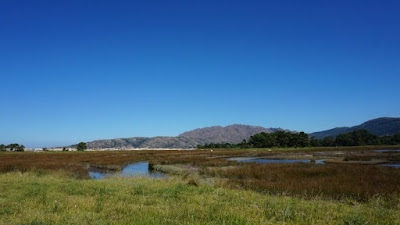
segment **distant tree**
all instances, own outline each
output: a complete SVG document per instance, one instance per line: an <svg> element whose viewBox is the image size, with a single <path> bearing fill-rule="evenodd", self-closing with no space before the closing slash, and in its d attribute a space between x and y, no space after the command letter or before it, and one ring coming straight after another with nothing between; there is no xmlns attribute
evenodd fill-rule
<svg viewBox="0 0 400 225"><path fill-rule="evenodd" d="M1 152L6 151L6 146L3 144L1 144L0 147L0 151L3 151Z"/></svg>
<svg viewBox="0 0 400 225"><path fill-rule="evenodd" d="M356 145L362 146L363 145L374 145L379 144L379 137L371 133L367 130L366 129L362 129L360 130L356 130L351 133L352 136Z"/></svg>
<svg viewBox="0 0 400 225"><path fill-rule="evenodd" d="M23 145L19 145L21 146L16 147L16 151L24 151L25 150L25 146Z"/></svg>
<svg viewBox="0 0 400 225"><path fill-rule="evenodd" d="M327 138L326 136L323 140L322 138L321 145L325 147L331 146L334 146L335 144L335 139L333 137L329 136Z"/></svg>
<svg viewBox="0 0 400 225"><path fill-rule="evenodd" d="M291 145L295 144L293 143L295 142L290 143L291 139L293 140L294 139L290 137L292 136L290 132L281 131L277 131L271 134L274 136L276 136L276 141L275 146L278 147L292 147Z"/></svg>
<svg viewBox="0 0 400 225"><path fill-rule="evenodd" d="M396 145L400 144L400 133L396 133L398 134L393 135L391 139L391 143L395 145Z"/></svg>
<svg viewBox="0 0 400 225"><path fill-rule="evenodd" d="M284 147L305 147L309 146L316 147L322 146L326 147L337 146L349 146L372 145L376 145L380 144L387 145L396 145L400 144L400 133L390 136L385 136L379 137L366 130L360 129L362 130L356 130L351 132L338 135L336 138L329 136L321 140L311 137L309 140L308 134L301 132L297 133L281 131L270 133L261 132L251 136L247 142L244 138L241 143L236 144L228 143L206 143L203 145L197 145L197 149L230 148L261 148Z"/></svg>
<svg viewBox="0 0 400 225"><path fill-rule="evenodd" d="M321 141L320 140L315 138L316 137L311 137L310 141L310 145L313 147L320 147L321 145Z"/></svg>
<svg viewBox="0 0 400 225"><path fill-rule="evenodd" d="M309 141L308 134L307 134L303 132L295 133L282 131L278 131L273 133L268 133L262 132L254 135L249 138L248 145L249 145L256 148L261 148L282 147L306 147L310 145Z"/></svg>
<svg viewBox="0 0 400 225"><path fill-rule="evenodd" d="M304 133L305 132L301 132L295 135L297 135L298 136L296 144L295 148L296 147L306 147L310 145L308 134Z"/></svg>
<svg viewBox="0 0 400 225"><path fill-rule="evenodd" d="M10 149L10 151L24 151L25 147L26 146L21 145L21 147L19 144L16 143L10 144L4 147Z"/></svg>
<svg viewBox="0 0 400 225"><path fill-rule="evenodd" d="M77 146L77 151L83 151L87 149L87 144L83 142L80 142Z"/></svg>
<svg viewBox="0 0 400 225"><path fill-rule="evenodd" d="M241 143L238 144L239 148L244 149L249 148L249 146L246 140L244 138Z"/></svg>
<svg viewBox="0 0 400 225"><path fill-rule="evenodd" d="M395 134L394 136L385 135L387 136L383 136L379 138L379 144L384 145L390 145L397 144L394 141Z"/></svg>
<svg viewBox="0 0 400 225"><path fill-rule="evenodd" d="M250 137L249 142L249 144L256 148L272 147L269 142L268 139L268 134L264 132L262 132L257 134L256 134Z"/></svg>
<svg viewBox="0 0 400 225"><path fill-rule="evenodd" d="M68 148L67 150L64 146L62 150L63 151L68 151Z"/></svg>
<svg viewBox="0 0 400 225"><path fill-rule="evenodd" d="M48 148L42 148L42 151L48 151Z"/></svg>
<svg viewBox="0 0 400 225"><path fill-rule="evenodd" d="M341 134L336 137L335 144L338 146L355 146L356 144L350 133L344 133L346 134Z"/></svg>
<svg viewBox="0 0 400 225"><path fill-rule="evenodd" d="M377 136L364 129L360 129L362 130L357 130L339 135L336 137L335 144L339 146L356 146L371 145L375 145L380 144L380 138Z"/></svg>
<svg viewBox="0 0 400 225"><path fill-rule="evenodd" d="M12 151L18 150L17 149L19 146L19 144L15 143L11 144L10 144L5 147L8 148Z"/></svg>

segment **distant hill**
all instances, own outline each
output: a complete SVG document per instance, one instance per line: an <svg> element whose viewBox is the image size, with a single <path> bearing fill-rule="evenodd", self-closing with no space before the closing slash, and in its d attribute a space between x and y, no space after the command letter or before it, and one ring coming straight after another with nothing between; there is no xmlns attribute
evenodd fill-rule
<svg viewBox="0 0 400 225"><path fill-rule="evenodd" d="M226 127L216 126L209 127L196 129L191 131L185 132L179 135L178 137L184 137L196 140L203 143L238 143L245 139L247 140L252 135L263 132L269 133L274 132L278 130L283 130L278 128L266 128L259 126L252 126L248 125L234 124Z"/></svg>
<svg viewBox="0 0 400 225"><path fill-rule="evenodd" d="M355 126L351 127L339 127L328 130L313 133L309 134L309 135L318 139L321 139L325 137L330 136L335 137L340 134L349 132L360 129L365 129L378 136L391 135L398 133L400 133L400 118L381 117L383 118L379 118L371 120L370 120L360 125Z"/></svg>
<svg viewBox="0 0 400 225"><path fill-rule="evenodd" d="M201 128L185 132L175 137L154 137L150 138L144 137L120 138L114 139L98 140L87 143L89 149L108 148L129 149L136 148L192 148L199 144L203 145L206 143L238 143L245 139L247 140L251 136L257 133L263 132L270 133L283 129L277 128L266 128L258 126L243 125L239 124L234 124L226 127L216 126Z"/></svg>

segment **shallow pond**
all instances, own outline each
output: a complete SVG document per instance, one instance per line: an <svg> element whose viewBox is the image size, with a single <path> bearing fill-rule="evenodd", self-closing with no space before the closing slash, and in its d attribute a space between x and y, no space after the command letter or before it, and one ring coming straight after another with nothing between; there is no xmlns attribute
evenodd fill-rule
<svg viewBox="0 0 400 225"><path fill-rule="evenodd" d="M374 152L384 153L389 152L400 152L400 150L396 149L389 149L385 150L374 150Z"/></svg>
<svg viewBox="0 0 400 225"><path fill-rule="evenodd" d="M307 159L302 160L286 159L269 159L251 158L229 158L228 160L240 162L254 162L263 164L274 163L310 163L321 164L325 164L324 160L315 160L315 162L311 160Z"/></svg>
<svg viewBox="0 0 400 225"><path fill-rule="evenodd" d="M135 176L146 177L159 178L163 178L167 177L166 175L160 172L152 171L149 170L149 166L148 162L141 162L137 163L129 164L122 169L122 171L116 172L105 172L89 171L89 174L92 179L101 179L107 177L117 176L130 177Z"/></svg>

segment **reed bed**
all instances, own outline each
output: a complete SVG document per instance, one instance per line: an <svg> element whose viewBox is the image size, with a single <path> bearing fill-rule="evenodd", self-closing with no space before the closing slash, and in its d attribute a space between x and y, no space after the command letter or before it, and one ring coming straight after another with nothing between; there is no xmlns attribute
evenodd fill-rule
<svg viewBox="0 0 400 225"><path fill-rule="evenodd" d="M89 178L88 169L94 166L116 168L121 168L125 165L136 162L149 161L150 168L156 165L185 165L179 168L188 168L191 173L195 172L205 177L216 179L221 186L252 190L263 193L282 195L300 196L306 198L319 197L335 199L344 199L348 198L360 201L367 201L374 196L381 196L387 199L396 199L400 192L400 170L386 167L361 165L327 165L305 164L272 164L240 163L226 159L230 157L286 157L291 154L301 156L301 154L313 154L321 149L311 151L306 148L306 151L298 150L292 153L285 151L262 149L254 150L223 149L219 150L167 151L118 151L96 152L51 152L31 153L27 152L13 153L0 153L0 173L16 171L22 172L37 171L67 171L73 178ZM393 160L398 159L398 153L372 153L357 147L342 156L351 159L367 160L376 156L388 157Z"/></svg>
<svg viewBox="0 0 400 225"><path fill-rule="evenodd" d="M400 170L398 169L379 166L363 165L324 165L297 163L295 164L262 164L250 163L229 169L211 168L205 169L203 173L215 177L224 178L224 186L230 187L247 189L269 194L297 196L307 198L320 197L334 199L353 199L359 201L367 201L372 198L378 196L388 199L397 199L400 195Z"/></svg>

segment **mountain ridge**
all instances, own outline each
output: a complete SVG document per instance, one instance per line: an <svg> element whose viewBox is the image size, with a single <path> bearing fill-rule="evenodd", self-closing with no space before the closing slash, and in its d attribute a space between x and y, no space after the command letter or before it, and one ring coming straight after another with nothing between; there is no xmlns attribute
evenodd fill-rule
<svg viewBox="0 0 400 225"><path fill-rule="evenodd" d="M284 129L278 128L266 128L258 126L239 124L233 124L224 127L222 126L215 126L200 128L184 132L176 136L166 136L144 137L138 137L120 138L96 140L87 143L88 149L95 149L108 148L123 149L146 148L194 148L198 145L203 145L206 143L238 143L245 139L247 140L251 136L257 133L264 132L269 133Z"/></svg>
<svg viewBox="0 0 400 225"><path fill-rule="evenodd" d="M248 140L253 135L262 132L269 133L279 131L279 130L284 131L296 132L280 128L267 128L260 126L236 124L225 126L214 126L199 128L184 132L176 136L135 137L109 139L95 140L87 143L88 148L93 149L111 148L116 149L154 148L175 148L179 149L190 148L194 148L198 145L203 145L207 143L239 143L244 139ZM350 132L359 129L366 129L372 133L379 136L392 135L400 132L400 118L392 117L379 117L381 118L372 119L358 125L350 127L338 127L326 130L310 133L309 136L319 139L329 136L335 137L340 134Z"/></svg>
<svg viewBox="0 0 400 225"><path fill-rule="evenodd" d="M374 134L380 136L389 135L393 135L400 132L400 118L396 117L382 117L378 118L372 119L360 124L355 126L349 127L338 127L326 130L310 133L310 137L313 137L319 139L330 136L335 137L340 134L349 132L361 129L365 129Z"/></svg>

